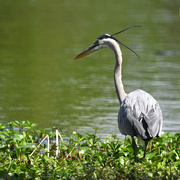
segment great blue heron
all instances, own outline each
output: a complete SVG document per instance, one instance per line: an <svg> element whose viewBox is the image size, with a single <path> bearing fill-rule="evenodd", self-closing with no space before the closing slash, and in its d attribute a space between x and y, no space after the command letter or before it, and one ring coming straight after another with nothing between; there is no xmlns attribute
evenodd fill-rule
<svg viewBox="0 0 180 180"><path fill-rule="evenodd" d="M135 141L134 136L138 136L145 142L144 155L144 159L146 155L146 149L149 141L154 137L158 137L161 136L163 119L161 109L158 102L148 93L144 91L139 89L127 94L125 92L122 81L122 75L121 71L122 67L122 54L119 45L120 44L131 50L133 52L138 56L133 50L126 46L116 39L115 40L114 36L130 28L138 27L140 26L133 26L111 35L105 34L97 38L93 44L88 48L75 57L74 59L78 59L92 53L96 51L107 47L113 50L116 60L114 71L114 78L115 86L118 98L120 104L120 108L118 116L118 123L119 129L122 134L126 136L127 135L131 136L132 140L132 145L134 152L135 161L137 162L136 150L137 146Z"/></svg>

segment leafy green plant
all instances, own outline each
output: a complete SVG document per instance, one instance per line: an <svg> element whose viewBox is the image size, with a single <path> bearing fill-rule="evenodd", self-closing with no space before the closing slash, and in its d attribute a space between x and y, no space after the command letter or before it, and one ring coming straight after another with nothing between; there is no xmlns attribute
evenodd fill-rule
<svg viewBox="0 0 180 180"><path fill-rule="evenodd" d="M7 126L0 124L0 178L7 179L86 179L90 180L99 179L146 179L178 179L180 175L180 134L175 134L165 133L159 138L154 138L149 145L146 159L143 159L143 148L139 144L138 163L134 162L133 152L130 138L126 138L125 140L119 140L116 135L107 136L105 140L102 140L96 136L97 129L95 130L95 134L87 134L83 135L75 132L69 135L65 135L61 133L62 139L59 141L58 146L59 151L57 157L57 149L55 140L56 138L55 130L45 129L34 130L35 124L28 121L15 121L7 124ZM47 152L47 143L46 141L39 146L40 141L48 134L50 138L50 152ZM32 151L37 148L36 152L32 154Z"/></svg>

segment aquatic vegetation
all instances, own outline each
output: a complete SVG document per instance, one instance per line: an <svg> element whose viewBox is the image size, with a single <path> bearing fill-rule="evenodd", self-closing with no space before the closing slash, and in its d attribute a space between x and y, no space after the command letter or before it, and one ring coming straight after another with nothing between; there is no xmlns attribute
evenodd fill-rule
<svg viewBox="0 0 180 180"><path fill-rule="evenodd" d="M134 163L133 151L130 138L123 140L118 139L116 135L108 136L104 141L96 137L96 134L87 134L83 135L76 132L66 135L60 132L61 138L58 143L58 152L56 145L56 134L55 130L45 129L35 129L35 124L28 121L13 121L6 125L0 124L0 178L7 179L92 179L119 179L179 179L180 175L180 134L176 134L164 133L161 138L154 138L148 147L146 159L143 159L143 148L139 144L138 151L138 163ZM49 134L50 142L50 151L48 152L46 141L39 145L43 138ZM32 155L32 153L35 148L37 149Z"/></svg>

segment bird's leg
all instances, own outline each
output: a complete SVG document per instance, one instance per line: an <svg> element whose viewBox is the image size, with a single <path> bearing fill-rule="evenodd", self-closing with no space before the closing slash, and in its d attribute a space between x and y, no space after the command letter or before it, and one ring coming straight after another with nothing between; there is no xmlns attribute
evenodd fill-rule
<svg viewBox="0 0 180 180"><path fill-rule="evenodd" d="M137 146L135 140L133 136L131 136L132 140L132 145L134 152L135 162L137 162L136 151Z"/></svg>
<svg viewBox="0 0 180 180"><path fill-rule="evenodd" d="M144 155L143 157L145 160L147 146L148 145L148 141L145 141L145 142Z"/></svg>

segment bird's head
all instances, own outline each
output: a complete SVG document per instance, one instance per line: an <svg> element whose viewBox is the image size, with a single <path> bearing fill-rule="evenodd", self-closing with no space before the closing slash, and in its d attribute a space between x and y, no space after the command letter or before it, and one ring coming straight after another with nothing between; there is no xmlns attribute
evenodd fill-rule
<svg viewBox="0 0 180 180"><path fill-rule="evenodd" d="M130 50L134 53L139 57L134 51L125 45L115 38L114 37L114 36L127 30L131 28L137 27L141 27L139 26L133 26L128 28L127 28L121 31L111 35L107 34L102 35L96 39L94 43L85 50L79 54L74 58L74 60L87 56L87 55L99 50L104 48L109 47L108 44L111 40L115 41L120 44L124 46Z"/></svg>

